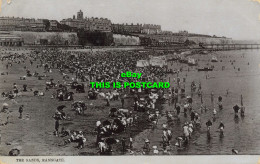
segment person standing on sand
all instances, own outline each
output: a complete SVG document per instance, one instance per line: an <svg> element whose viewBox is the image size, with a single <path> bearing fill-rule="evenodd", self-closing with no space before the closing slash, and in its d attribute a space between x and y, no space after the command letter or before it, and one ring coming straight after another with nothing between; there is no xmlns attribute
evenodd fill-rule
<svg viewBox="0 0 260 164"><path fill-rule="evenodd" d="M211 92L211 102L215 101L214 100L214 92Z"/></svg>
<svg viewBox="0 0 260 164"><path fill-rule="evenodd" d="M124 108L124 96L121 97L122 108Z"/></svg>
<svg viewBox="0 0 260 164"><path fill-rule="evenodd" d="M107 102L106 106L110 106L110 93L109 92L105 94L107 95L105 97Z"/></svg>
<svg viewBox="0 0 260 164"><path fill-rule="evenodd" d="M130 135L129 140L129 149L132 149L133 147L133 140L132 135Z"/></svg>
<svg viewBox="0 0 260 164"><path fill-rule="evenodd" d="M58 136L59 132L59 124L60 126L58 118L55 122L55 135Z"/></svg>
<svg viewBox="0 0 260 164"><path fill-rule="evenodd" d="M122 142L122 149L123 155L125 153L126 149L126 138L124 136L121 142Z"/></svg>
<svg viewBox="0 0 260 164"><path fill-rule="evenodd" d="M176 109L177 115L178 117L180 115L180 111L181 109L179 105L180 104L176 105Z"/></svg>
<svg viewBox="0 0 260 164"><path fill-rule="evenodd" d="M226 95L227 97L229 93L229 89L226 89Z"/></svg>
<svg viewBox="0 0 260 164"><path fill-rule="evenodd" d="M150 142L147 138L145 141L145 143L143 147L143 154L149 154L150 150Z"/></svg>
<svg viewBox="0 0 260 164"><path fill-rule="evenodd" d="M20 114L19 118L22 119L22 117L23 109L24 105L21 105L19 108L19 112Z"/></svg>

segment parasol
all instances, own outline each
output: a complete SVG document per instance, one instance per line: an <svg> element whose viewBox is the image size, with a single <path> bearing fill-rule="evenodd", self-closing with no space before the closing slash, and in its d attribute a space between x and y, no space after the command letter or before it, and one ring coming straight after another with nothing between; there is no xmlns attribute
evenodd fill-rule
<svg viewBox="0 0 260 164"><path fill-rule="evenodd" d="M117 112L117 108L112 108L111 107L110 112L115 113L113 112Z"/></svg>
<svg viewBox="0 0 260 164"><path fill-rule="evenodd" d="M109 138L105 139L105 142L110 145L115 144L119 142L119 140L112 138Z"/></svg>
<svg viewBox="0 0 260 164"><path fill-rule="evenodd" d="M64 105L60 105L62 106L58 106L57 109L57 110L61 110L65 108L67 106Z"/></svg>
<svg viewBox="0 0 260 164"><path fill-rule="evenodd" d="M9 105L7 103L3 103L3 107L8 107Z"/></svg>
<svg viewBox="0 0 260 164"><path fill-rule="evenodd" d="M110 125L111 125L111 122L107 120L106 120L104 121L103 122L103 126Z"/></svg>

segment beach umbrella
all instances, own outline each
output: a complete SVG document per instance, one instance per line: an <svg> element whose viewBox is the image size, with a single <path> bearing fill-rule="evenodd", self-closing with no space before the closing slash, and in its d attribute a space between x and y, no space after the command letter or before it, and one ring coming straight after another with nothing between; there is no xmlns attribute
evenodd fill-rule
<svg viewBox="0 0 260 164"><path fill-rule="evenodd" d="M61 110L65 108L67 106L64 105L60 105L62 106L58 106L57 109L57 110Z"/></svg>
<svg viewBox="0 0 260 164"><path fill-rule="evenodd" d="M118 119L114 119L114 123L118 125L121 125L122 124L120 120Z"/></svg>
<svg viewBox="0 0 260 164"><path fill-rule="evenodd" d="M117 108L112 108L111 107L110 112L117 112Z"/></svg>
<svg viewBox="0 0 260 164"><path fill-rule="evenodd" d="M8 107L9 105L7 103L3 103L3 107Z"/></svg>
<svg viewBox="0 0 260 164"><path fill-rule="evenodd" d="M107 120L106 120L104 121L103 122L103 126L110 125L111 125L111 122Z"/></svg>
<svg viewBox="0 0 260 164"><path fill-rule="evenodd" d="M119 140L112 138L109 138L105 139L105 142L110 145L115 144L119 142Z"/></svg>
<svg viewBox="0 0 260 164"><path fill-rule="evenodd" d="M13 150L9 151L9 156L18 156L20 154L20 150L19 150L15 148L16 149L11 149Z"/></svg>
<svg viewBox="0 0 260 164"><path fill-rule="evenodd" d="M232 154L238 154L238 150L234 149L232 149Z"/></svg>

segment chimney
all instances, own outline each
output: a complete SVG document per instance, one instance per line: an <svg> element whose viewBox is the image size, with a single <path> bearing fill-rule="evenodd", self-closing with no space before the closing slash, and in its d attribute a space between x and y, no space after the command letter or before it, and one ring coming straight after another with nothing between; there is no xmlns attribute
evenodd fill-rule
<svg viewBox="0 0 260 164"><path fill-rule="evenodd" d="M75 15L73 15L73 19L75 19Z"/></svg>

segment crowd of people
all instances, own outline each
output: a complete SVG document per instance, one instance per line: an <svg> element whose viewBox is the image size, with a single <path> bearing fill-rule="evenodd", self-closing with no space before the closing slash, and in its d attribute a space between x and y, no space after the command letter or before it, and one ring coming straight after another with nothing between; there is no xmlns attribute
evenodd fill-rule
<svg viewBox="0 0 260 164"><path fill-rule="evenodd" d="M72 110L78 115L84 116L89 104L92 104L92 100L99 99L106 102L106 106L110 107L106 120L97 120L95 129L96 141L94 141L101 155L108 155L113 153L112 145L121 143L123 153L129 152L133 154L136 149L133 147L134 137L132 130L133 126L140 126L140 122L144 120L154 129L158 128L158 121L164 117L168 120L162 124L162 153L169 153L172 146L177 148L182 148L187 145L194 132L202 126L203 121L207 127L208 137L210 140L210 129L215 121L219 110L226 110L222 103L223 99L220 95L217 100L218 108L209 109L204 105L202 97L203 96L201 83L192 81L190 85L190 91L187 95L187 87L186 76L180 75L182 68L171 71L166 67L156 67L152 66L142 67L136 67L137 60L148 60L150 56L158 56L167 54L170 52L163 52L149 51L145 52L133 51L99 51L91 53L66 51L57 49L39 49L31 50L31 53L22 54L8 53L1 56L1 60L5 67L6 71L1 74L8 76L8 71L16 64L23 65L25 76L19 77L26 84L19 86L14 82L12 90L3 92L2 95L5 99L15 101L15 98L25 92L33 91L34 96L45 96L46 92L52 91L50 99L55 99L60 102L66 101L70 101ZM142 77L138 81L149 82L168 81L167 75L175 73L176 85L172 85L170 89L155 89L141 88L137 89L123 88L111 89L92 88L88 82L137 82L136 78L121 78L121 73L128 71L142 73ZM63 139L65 145L69 144L73 142L77 143L79 149L84 149L87 138L81 129L77 129L69 130L66 126L60 127L62 120L70 121L71 118L64 112L65 105L59 105L53 115L54 123L54 135ZM183 133L176 136L175 140L175 144L172 145L174 131L172 130L171 123L186 120L189 114L191 118L182 125ZM28 87L27 79L32 77L36 80L45 80L45 90L34 90ZM241 110L241 117L245 117L245 108L243 105L241 95L241 107L236 104L233 108L235 113L235 117L238 117L238 111ZM149 138L144 138L144 144L142 154L151 154L150 142ZM197 109L193 105L193 95L197 94L201 99L201 108ZM56 69L62 77L62 80L54 79L49 79L47 74L51 74ZM171 108L171 111L165 111L156 105L168 102ZM224 137L225 124L220 120L218 127L221 137ZM212 109L212 117L207 120L202 120L201 115ZM22 103L18 109L20 120L24 117L23 113L26 108ZM87 94L86 100L82 101L75 99L75 94ZM160 154L158 146L153 145L153 154ZM2 113L8 111L8 104L4 104L2 109ZM215 104L214 93L210 92L211 102ZM35 70L23 63L28 62L32 65L37 66ZM115 107L110 104L113 102L121 102L120 106ZM39 69L44 70L45 74L39 74ZM126 137L119 137L122 134L130 134ZM178 62L178 60L174 61L168 61L169 63ZM127 106L125 101L131 102ZM185 114L181 118L181 113Z"/></svg>

